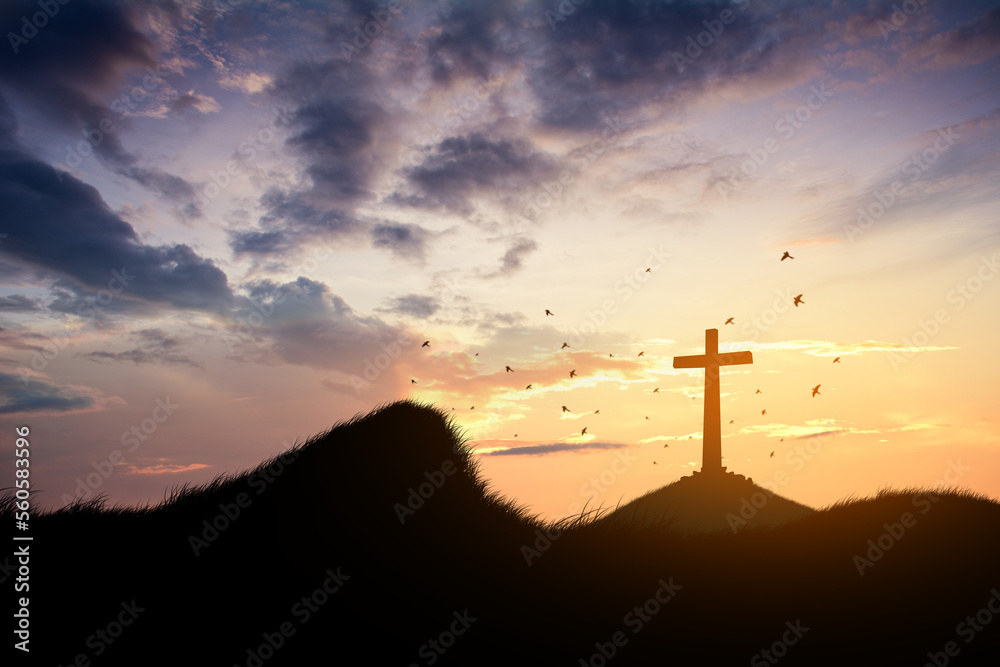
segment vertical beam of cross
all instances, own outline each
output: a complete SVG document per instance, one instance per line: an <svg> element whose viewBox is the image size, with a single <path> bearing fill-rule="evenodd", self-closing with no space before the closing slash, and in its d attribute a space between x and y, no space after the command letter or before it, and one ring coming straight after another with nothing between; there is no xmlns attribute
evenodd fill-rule
<svg viewBox="0 0 1000 667"><path fill-rule="evenodd" d="M721 444L720 366L753 364L752 353L748 351L724 353L718 353L718 329L708 329L705 333L705 354L688 356L674 357L673 368L705 368L705 397L703 431L703 452L702 473L720 473L726 471L722 465Z"/></svg>

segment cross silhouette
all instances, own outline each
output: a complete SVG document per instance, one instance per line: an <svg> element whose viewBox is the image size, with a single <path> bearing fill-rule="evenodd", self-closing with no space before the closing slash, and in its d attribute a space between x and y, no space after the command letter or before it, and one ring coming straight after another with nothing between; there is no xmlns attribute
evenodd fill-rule
<svg viewBox="0 0 1000 667"><path fill-rule="evenodd" d="M705 368L705 397L703 435L703 456L702 473L722 473L726 470L721 463L721 420L719 366L753 364L752 353L748 351L722 353L718 353L718 329L707 329L705 333L705 354L698 355L674 357L673 368Z"/></svg>

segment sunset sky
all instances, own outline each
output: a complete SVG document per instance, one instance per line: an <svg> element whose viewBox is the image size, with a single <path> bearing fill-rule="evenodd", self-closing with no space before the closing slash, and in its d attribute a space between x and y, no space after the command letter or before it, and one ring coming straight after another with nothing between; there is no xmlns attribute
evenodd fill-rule
<svg viewBox="0 0 1000 667"><path fill-rule="evenodd" d="M448 0L350 1L229 0L41 3L16 0L0 7L0 410L4 439L0 487L13 486L14 426L30 426L35 503L44 509L105 493L111 504L159 503L172 489L244 470L346 419L403 397L433 404L453 415L494 488L548 519L633 498L700 468L704 373L672 368L673 356L702 354L706 329L717 328L721 350L751 350L755 363L722 370L723 464L814 508L883 489L952 482L1000 499L1000 424L997 419L1000 340L1000 2L942 0L798 2Z"/></svg>

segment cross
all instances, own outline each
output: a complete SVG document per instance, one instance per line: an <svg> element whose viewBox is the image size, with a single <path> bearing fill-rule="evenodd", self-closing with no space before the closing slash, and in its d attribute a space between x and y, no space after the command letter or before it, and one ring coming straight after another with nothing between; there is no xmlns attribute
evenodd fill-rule
<svg viewBox="0 0 1000 667"><path fill-rule="evenodd" d="M703 473L722 473L726 470L721 463L721 420L719 366L753 364L752 353L748 351L724 353L718 353L718 329L707 329L705 333L705 354L674 357L673 368L705 368L705 396L703 438Z"/></svg>

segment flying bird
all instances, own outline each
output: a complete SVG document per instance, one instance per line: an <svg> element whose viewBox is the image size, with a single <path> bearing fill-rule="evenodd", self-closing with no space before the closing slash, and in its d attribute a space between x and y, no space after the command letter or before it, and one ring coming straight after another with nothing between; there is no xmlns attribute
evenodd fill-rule
<svg viewBox="0 0 1000 667"><path fill-rule="evenodd" d="M512 368L508 365L509 366L505 366L506 372L514 372Z"/></svg>
<svg viewBox="0 0 1000 667"><path fill-rule="evenodd" d="M657 462L655 461L653 461L653 465L657 465Z"/></svg>
<svg viewBox="0 0 1000 667"><path fill-rule="evenodd" d="M802 301L802 298L803 294L802 294L795 296L793 303L797 308L800 303L804 305L804 301Z"/></svg>
<svg viewBox="0 0 1000 667"><path fill-rule="evenodd" d="M526 387L526 390L528 390L532 389L533 385L532 384L528 384Z"/></svg>
<svg viewBox="0 0 1000 667"><path fill-rule="evenodd" d="M766 409L763 409L761 413L762 415L766 415Z"/></svg>
<svg viewBox="0 0 1000 667"><path fill-rule="evenodd" d="M728 423L733 424L734 422L734 420L730 420L730 422Z"/></svg>
<svg viewBox="0 0 1000 667"><path fill-rule="evenodd" d="M645 272L651 272L651 268L647 268Z"/></svg>
<svg viewBox="0 0 1000 667"><path fill-rule="evenodd" d="M564 348L571 347L565 341L560 349L566 349Z"/></svg>
<svg viewBox="0 0 1000 667"><path fill-rule="evenodd" d="M429 347L429 345L430 341L428 340L423 343L421 347Z"/></svg>
<svg viewBox="0 0 1000 667"><path fill-rule="evenodd" d="M657 393L659 392L659 388L658 387L654 389L652 393Z"/></svg>
<svg viewBox="0 0 1000 667"><path fill-rule="evenodd" d="M726 320L725 324L734 324L734 319L735 318L731 317Z"/></svg>
<svg viewBox="0 0 1000 667"><path fill-rule="evenodd" d="M838 363L840 362L840 358L838 355L833 361L833 363Z"/></svg>
<svg viewBox="0 0 1000 667"><path fill-rule="evenodd" d="M475 408L475 406L471 406L470 409L470 410L474 410Z"/></svg>
<svg viewBox="0 0 1000 667"><path fill-rule="evenodd" d="M668 448L669 446L669 444L664 444L664 448Z"/></svg>
<svg viewBox="0 0 1000 667"><path fill-rule="evenodd" d="M812 390L812 397L814 397L818 394L820 394L819 389L821 385L817 384Z"/></svg>
<svg viewBox="0 0 1000 667"><path fill-rule="evenodd" d="M613 357L613 354L609 353L609 357Z"/></svg>
<svg viewBox="0 0 1000 667"><path fill-rule="evenodd" d="M758 394L762 393L761 390L757 389L755 393L755 395Z"/></svg>
<svg viewBox="0 0 1000 667"><path fill-rule="evenodd" d="M581 435L585 435L587 432L587 427L584 427L581 432Z"/></svg>
<svg viewBox="0 0 1000 667"><path fill-rule="evenodd" d="M644 417L646 418L644 419L649 420L649 417L647 416Z"/></svg>
<svg viewBox="0 0 1000 667"><path fill-rule="evenodd" d="M794 257L790 255L789 251L785 251L780 261L784 261L786 259L794 259Z"/></svg>
<svg viewBox="0 0 1000 667"><path fill-rule="evenodd" d="M774 455L774 451L772 451L770 455L770 457L772 457L773 459Z"/></svg>
<svg viewBox="0 0 1000 667"><path fill-rule="evenodd" d="M596 412L593 414L597 415L595 414L599 414L600 411L599 409L594 411Z"/></svg>
<svg viewBox="0 0 1000 667"><path fill-rule="evenodd" d="M636 356L640 357L644 356L644 351L642 351Z"/></svg>
<svg viewBox="0 0 1000 667"><path fill-rule="evenodd" d="M546 309L545 311L545 315L548 316L552 316L554 315L550 310Z"/></svg>
<svg viewBox="0 0 1000 667"><path fill-rule="evenodd" d="M562 412L570 412L570 410L564 405L560 407L562 407Z"/></svg>
<svg viewBox="0 0 1000 667"><path fill-rule="evenodd" d="M411 379L411 384L417 384L417 383L415 379Z"/></svg>
<svg viewBox="0 0 1000 667"><path fill-rule="evenodd" d="M569 376L572 378L576 376L576 373L575 368L573 371L572 369Z"/></svg>
<svg viewBox="0 0 1000 667"><path fill-rule="evenodd" d="M515 438L518 437L518 434L514 434L513 438L514 436Z"/></svg>

